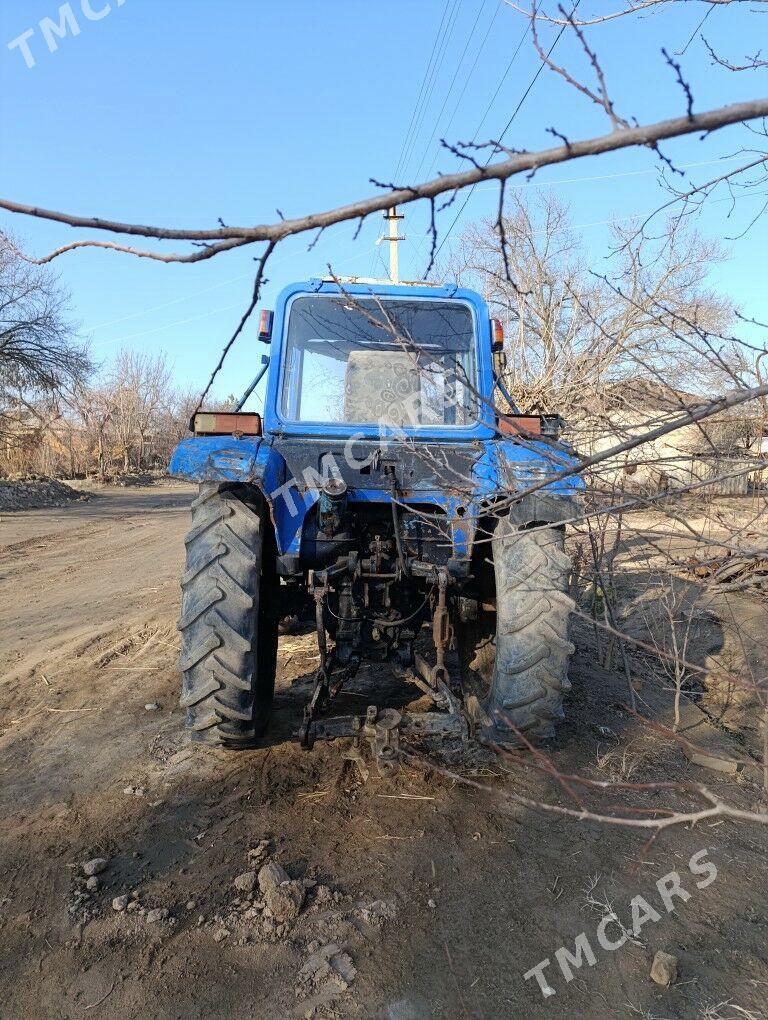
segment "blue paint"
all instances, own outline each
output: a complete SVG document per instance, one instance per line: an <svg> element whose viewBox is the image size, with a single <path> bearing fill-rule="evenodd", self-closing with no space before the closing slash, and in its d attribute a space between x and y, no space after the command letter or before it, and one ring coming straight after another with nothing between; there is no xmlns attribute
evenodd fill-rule
<svg viewBox="0 0 768 1020"><path fill-rule="evenodd" d="M230 482L252 484L261 490L268 501L275 527L278 550L282 553L299 553L305 517L319 497L319 490L291 476L285 459L273 446L276 437L290 436L305 439L309 444L352 436L378 441L399 435L439 444L471 444L477 451L469 493L460 497L418 482L409 490L408 503L437 505L444 509L451 523L454 557L468 556L478 520L490 501L524 491L578 462L560 447L554 451L545 443L498 436L490 399L481 406L479 421L469 427L443 426L383 430L371 425L320 424L288 421L279 413L288 312L293 298L310 293L341 294L339 286L318 280L288 285L279 295L274 315L273 338L265 403L263 437L203 436L184 439L175 450L168 470L172 476L202 483ZM491 329L487 306L475 291L446 287L344 284L344 292L361 296L449 299L463 302L471 309L476 329L477 386L481 394L492 394L494 386L491 346ZM576 496L585 489L582 477L576 475L546 483L540 491L562 499ZM349 487L347 504L390 503L391 490Z"/></svg>

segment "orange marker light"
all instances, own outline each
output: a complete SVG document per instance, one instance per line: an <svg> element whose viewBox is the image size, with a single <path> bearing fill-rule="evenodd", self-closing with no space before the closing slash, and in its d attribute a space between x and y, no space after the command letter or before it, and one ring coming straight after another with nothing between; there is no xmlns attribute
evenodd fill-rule
<svg viewBox="0 0 768 1020"><path fill-rule="evenodd" d="M253 412L232 413L226 412L202 411L196 413L194 417L194 434L199 435L221 435L260 436L262 432L262 420L260 414Z"/></svg>
<svg viewBox="0 0 768 1020"><path fill-rule="evenodd" d="M503 349L504 339L503 327L501 321L495 318L490 319L492 343L491 346L493 352L501 351Z"/></svg>
<svg viewBox="0 0 768 1020"><path fill-rule="evenodd" d="M273 318L273 311L266 309L262 309L260 313L258 336L260 340L268 341L271 337Z"/></svg>

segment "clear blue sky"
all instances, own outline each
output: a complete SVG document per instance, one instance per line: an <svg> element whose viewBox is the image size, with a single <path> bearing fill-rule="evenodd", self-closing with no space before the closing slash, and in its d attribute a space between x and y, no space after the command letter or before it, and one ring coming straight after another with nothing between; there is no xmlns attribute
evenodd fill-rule
<svg viewBox="0 0 768 1020"><path fill-rule="evenodd" d="M439 149L439 136L462 139L498 136L536 71L539 61L527 37L510 68L510 59L527 26L523 18L498 0L387 0L382 2L296 0L279 4L248 0L111 0L111 11L99 20L85 18L80 0L70 0L81 33L64 37L50 53L38 23L46 17L59 21L59 0L3 0L0 9L0 193L17 200L102 217L188 227L272 221L278 206L287 217L321 209L371 193L368 177L393 178L419 89L445 10L452 28L445 36L431 94L406 150L404 181L455 168L455 160ZM107 361L121 346L167 353L179 383L201 387L247 302L255 252L248 249L192 266L169 266L107 252L78 251L55 263L96 357ZM659 50L680 51L710 8L690 1L649 18L621 20L590 31L620 111L641 120L680 115L685 103ZM533 185L548 183L568 203L596 263L606 252L606 220L650 212L663 197L655 176L657 161L650 152L636 150L580 161L539 173ZM382 225L377 215L368 221L356 242L350 225L330 230L311 254L302 238L287 239L271 261L264 305L289 281L323 273L328 262L340 273L370 275L384 249L374 245ZM537 81L505 139L509 145L530 149L553 144L544 129L552 124L573 139L607 131L606 117L547 70ZM751 315L766 318L766 229L762 225L737 242L726 242L731 255L713 280ZM766 93L766 74L735 75L713 70L698 34L680 59L694 87L695 108L702 109ZM743 10L748 4L712 9L702 32L736 59L764 33L768 18ZM714 161L750 142L745 129L735 126L702 141L692 137L664 146L677 163L708 163L687 171L697 183L717 174ZM712 203L700 218L699 229L716 238L739 233L766 199L750 197L736 204ZM68 228L3 215L1 221L35 254L80 236ZM228 362L217 392L240 392L253 374L261 351L251 325ZM403 275L420 276L426 263L426 210L410 208L404 229ZM458 238L463 221L493 214L497 192L478 187L452 237ZM579 70L585 67L573 41L565 36L553 55ZM20 49L6 46L29 28L35 32L27 41L35 66L28 69ZM606 13L618 4L581 0L584 14ZM94 16L105 9L106 0L85 1ZM460 203L442 216L447 227Z"/></svg>

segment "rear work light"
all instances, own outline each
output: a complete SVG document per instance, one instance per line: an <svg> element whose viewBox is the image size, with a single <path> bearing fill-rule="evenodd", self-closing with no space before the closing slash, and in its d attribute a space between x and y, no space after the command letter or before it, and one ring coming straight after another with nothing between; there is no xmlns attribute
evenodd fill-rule
<svg viewBox="0 0 768 1020"><path fill-rule="evenodd" d="M502 378L506 372L507 362L506 355L504 351L504 336L502 322L498 319L490 318L491 338L491 347L493 370L495 376L497 380Z"/></svg>
<svg viewBox="0 0 768 1020"><path fill-rule="evenodd" d="M195 435L233 435L237 437L242 436L262 436L262 420L260 414L253 412L241 412L235 413L208 411L199 411L194 416L193 422Z"/></svg>

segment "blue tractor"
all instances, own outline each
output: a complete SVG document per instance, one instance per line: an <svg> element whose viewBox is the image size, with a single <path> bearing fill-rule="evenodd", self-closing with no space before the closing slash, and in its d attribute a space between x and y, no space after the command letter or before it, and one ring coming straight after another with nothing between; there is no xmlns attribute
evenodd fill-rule
<svg viewBox="0 0 768 1020"><path fill-rule="evenodd" d="M193 740L235 748L254 747L267 728L274 691L279 622L289 613L309 613L316 624L320 661L298 736L307 748L318 738L367 737L382 768L394 758L401 733L452 733L507 746L546 739L561 716L572 645L569 638L568 558L564 551L565 522L577 515L581 487L573 451L558 439L559 417L519 414L503 388L503 337L484 300L475 292L451 286L314 279L284 288L273 312L262 311L258 337L269 347L260 373L233 412L199 411L192 420L194 435L180 442L170 464L171 475L200 483L186 544L181 629L182 703ZM401 713L371 705L362 716L329 717L330 704L364 659L384 661L431 696L440 711ZM267 372L263 415L240 410L257 382Z"/></svg>

